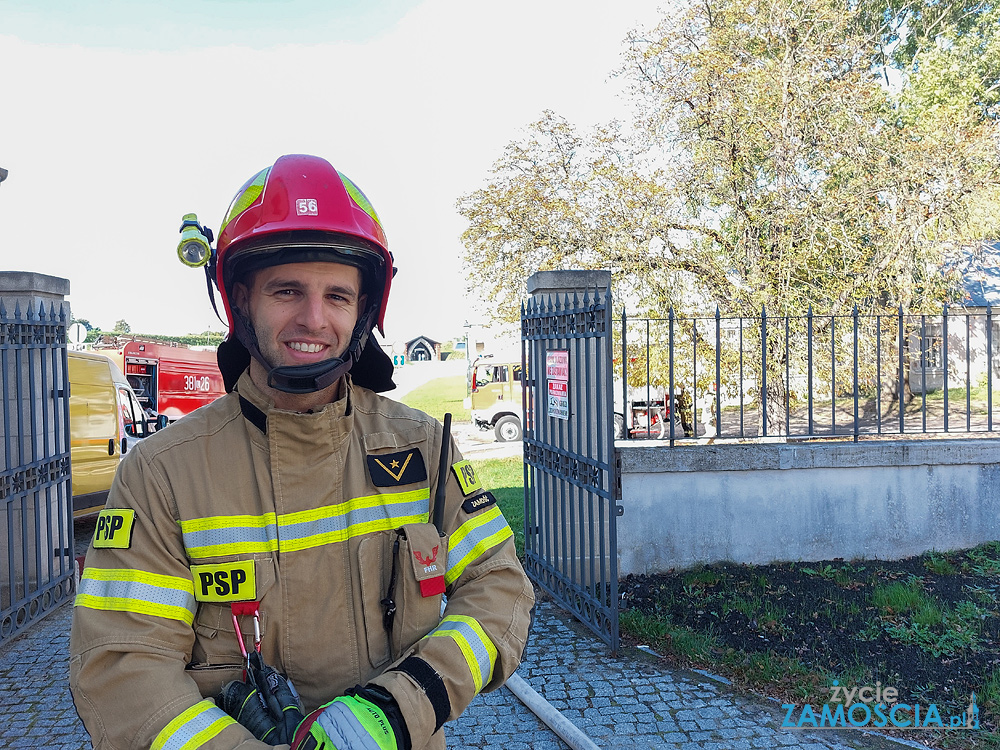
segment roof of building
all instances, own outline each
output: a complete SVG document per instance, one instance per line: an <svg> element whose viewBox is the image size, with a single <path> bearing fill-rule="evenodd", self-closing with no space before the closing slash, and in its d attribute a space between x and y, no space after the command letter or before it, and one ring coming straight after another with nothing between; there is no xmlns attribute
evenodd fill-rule
<svg viewBox="0 0 1000 750"><path fill-rule="evenodd" d="M436 345L441 343L430 338L426 336L418 336L404 343L407 348L418 342L423 341L431 345Z"/></svg>
<svg viewBox="0 0 1000 750"><path fill-rule="evenodd" d="M1000 240L983 242L977 251L970 253L962 270L962 288L965 298L961 304L968 307L1000 306Z"/></svg>

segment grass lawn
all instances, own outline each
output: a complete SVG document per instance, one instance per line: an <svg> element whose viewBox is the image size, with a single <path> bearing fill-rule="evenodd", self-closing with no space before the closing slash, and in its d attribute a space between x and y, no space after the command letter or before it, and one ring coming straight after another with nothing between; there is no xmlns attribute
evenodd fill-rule
<svg viewBox="0 0 1000 750"><path fill-rule="evenodd" d="M898 689L898 703L936 705L943 720L963 712L975 692L981 729L956 731L922 728L919 739L932 741L934 748L1000 748L1000 613L996 602L1000 586L1000 542L991 542L971 550L931 553L899 561L831 561L751 566L723 563L668 574L629 576L622 580L621 630L626 641L648 644L675 666L697 666L728 677L738 685L793 704L819 706L831 700L833 686L881 685Z"/></svg>
<svg viewBox="0 0 1000 750"><path fill-rule="evenodd" d="M504 458L473 460L472 463L483 486L494 494L503 513L514 533L518 554L523 555L524 544L523 521L523 462L519 456ZM407 405L419 409L443 422L444 413L451 411L454 421L470 421L470 412L462 408L466 385L465 375L432 380L408 393L400 400Z"/></svg>
<svg viewBox="0 0 1000 750"><path fill-rule="evenodd" d="M483 487L491 491L496 498L503 514L513 531L519 557L524 555L524 505L523 482L523 460L518 456L492 459L471 460Z"/></svg>
<svg viewBox="0 0 1000 750"><path fill-rule="evenodd" d="M453 422L471 420L471 412L463 407L463 401L466 396L466 379L464 375L454 376L434 379L411 391L402 398L401 402L413 408L419 409L443 422L444 414L448 412L452 414Z"/></svg>

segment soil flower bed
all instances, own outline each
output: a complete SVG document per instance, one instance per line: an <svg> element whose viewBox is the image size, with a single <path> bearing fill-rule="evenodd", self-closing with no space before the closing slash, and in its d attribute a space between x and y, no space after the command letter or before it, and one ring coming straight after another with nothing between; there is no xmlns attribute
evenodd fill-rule
<svg viewBox="0 0 1000 750"><path fill-rule="evenodd" d="M834 685L894 687L901 703L935 704L944 720L967 710L973 693L979 710L979 730L905 732L907 739L947 748L1000 748L1000 542L992 542L968 551L929 554L900 561L827 561L756 566L719 564L659 575L626 576L620 584L622 634L627 641L646 644L677 665L701 667L728 677L740 685L796 705L827 703Z"/></svg>

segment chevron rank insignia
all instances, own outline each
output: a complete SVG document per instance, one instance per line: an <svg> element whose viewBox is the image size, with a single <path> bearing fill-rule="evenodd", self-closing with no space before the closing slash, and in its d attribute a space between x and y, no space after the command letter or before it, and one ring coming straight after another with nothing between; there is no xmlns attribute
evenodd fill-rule
<svg viewBox="0 0 1000 750"><path fill-rule="evenodd" d="M377 487L392 487L410 484L426 480L427 473L420 449L415 448L394 453L374 455L368 453L366 457L369 473L372 483Z"/></svg>

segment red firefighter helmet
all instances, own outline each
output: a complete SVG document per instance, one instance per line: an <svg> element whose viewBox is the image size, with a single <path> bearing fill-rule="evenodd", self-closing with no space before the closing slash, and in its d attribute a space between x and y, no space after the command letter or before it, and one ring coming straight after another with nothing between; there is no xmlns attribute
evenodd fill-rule
<svg viewBox="0 0 1000 750"><path fill-rule="evenodd" d="M267 368L270 386L289 393L305 393L323 389L353 367L369 349L361 370L378 372L377 384L391 388L391 362L370 336L373 326L383 333L384 319L394 269L385 234L374 208L357 185L322 158L306 155L286 155L248 180L236 194L221 225L215 254L212 261L215 283L222 297L231 333L219 350L220 369L225 358L228 364L227 387L235 380L234 369L248 360L243 354L235 351L233 337ZM256 269L287 263L329 261L357 266L361 272L363 293L367 295L366 309L361 312L347 351L339 358L309 365L276 367L261 355L253 328L245 313L233 307L233 283Z"/></svg>

